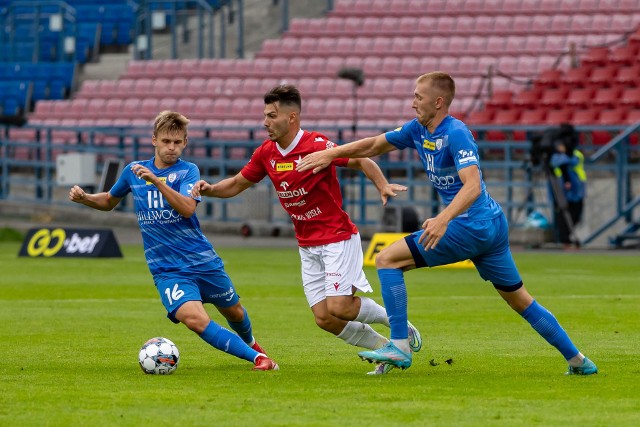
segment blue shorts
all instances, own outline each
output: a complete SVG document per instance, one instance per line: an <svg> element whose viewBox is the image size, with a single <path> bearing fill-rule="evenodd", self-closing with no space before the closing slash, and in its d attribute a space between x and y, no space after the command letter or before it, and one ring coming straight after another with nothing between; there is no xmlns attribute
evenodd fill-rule
<svg viewBox="0 0 640 427"><path fill-rule="evenodd" d="M425 251L423 246L417 243L424 230L417 231L405 238L417 267L435 267L469 259L473 262L481 277L485 280L491 281L496 288L505 291L514 291L522 286L522 281L510 251L508 227L505 215L501 214L497 217L489 220L471 220L467 218L456 218L450 222L445 234L436 247Z"/></svg>
<svg viewBox="0 0 640 427"><path fill-rule="evenodd" d="M167 317L175 323L179 323L174 316L176 310L183 304L188 301L201 301L204 303L209 303L222 308L232 306L239 302L239 297L227 273L223 270L215 270L205 273L170 273L158 274L154 276L154 283L160 295L162 302L168 313Z"/></svg>

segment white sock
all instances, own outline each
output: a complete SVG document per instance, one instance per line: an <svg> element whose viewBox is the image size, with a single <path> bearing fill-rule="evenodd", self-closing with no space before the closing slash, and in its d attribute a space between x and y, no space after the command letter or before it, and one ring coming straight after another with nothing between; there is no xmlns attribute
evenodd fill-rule
<svg viewBox="0 0 640 427"><path fill-rule="evenodd" d="M569 365L573 367L580 367L584 362L584 356L583 354L579 352L577 355L572 358L568 360Z"/></svg>
<svg viewBox="0 0 640 427"><path fill-rule="evenodd" d="M382 324L389 328L389 320L385 308L378 304L372 299L365 297L359 297L361 304L360 310L357 316L354 320L360 322L368 324Z"/></svg>
<svg viewBox="0 0 640 427"><path fill-rule="evenodd" d="M368 325L360 322L349 321L343 330L337 337L349 344L373 350L384 346L389 341L385 337L379 334Z"/></svg>
<svg viewBox="0 0 640 427"><path fill-rule="evenodd" d="M399 349L405 353L409 354L411 351L409 344L408 339L392 339L391 342Z"/></svg>

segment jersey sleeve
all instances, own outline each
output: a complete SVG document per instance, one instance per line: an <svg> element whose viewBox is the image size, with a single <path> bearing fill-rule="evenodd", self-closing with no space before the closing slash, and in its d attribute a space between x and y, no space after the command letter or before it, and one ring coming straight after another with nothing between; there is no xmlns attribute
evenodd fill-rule
<svg viewBox="0 0 640 427"><path fill-rule="evenodd" d="M179 193L188 197L191 197L191 191L196 183L200 178L200 173L198 168L193 164L191 164L183 180L181 180L180 185ZM201 201L201 197L200 197L193 199L199 202Z"/></svg>
<svg viewBox="0 0 640 427"><path fill-rule="evenodd" d="M457 171L472 165L479 165L479 158L477 150L477 146L474 141L471 132L467 129L458 128L448 134L449 145L449 149L454 160Z"/></svg>
<svg viewBox="0 0 640 427"><path fill-rule="evenodd" d="M123 170L121 174L116 182L109 191L109 194L114 197L121 198L125 197L129 193L131 192L131 179L136 178L131 170L131 166L137 162L134 162L127 165Z"/></svg>
<svg viewBox="0 0 640 427"><path fill-rule="evenodd" d="M394 146L399 149L403 149L409 147L414 147L412 135L412 130L415 125L415 120L406 123L402 126L391 131L385 133L385 136L388 142Z"/></svg>
<svg viewBox="0 0 640 427"><path fill-rule="evenodd" d="M265 146L260 146L255 150L248 163L242 168L241 173L243 177L252 182L257 183L261 181L267 174L267 172L264 167L264 164L262 160L263 154L263 147Z"/></svg>

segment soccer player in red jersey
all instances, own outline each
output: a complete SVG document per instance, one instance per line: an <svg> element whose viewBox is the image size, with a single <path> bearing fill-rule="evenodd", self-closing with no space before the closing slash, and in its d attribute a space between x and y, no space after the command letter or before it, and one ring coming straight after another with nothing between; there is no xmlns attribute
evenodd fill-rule
<svg viewBox="0 0 640 427"><path fill-rule="evenodd" d="M302 130L300 125L301 97L299 90L293 85L284 84L274 88L264 95L264 124L269 136L255 151L250 160L237 175L214 184L198 181L192 191L193 198L200 195L224 198L233 197L268 176L273 184L281 204L291 217L298 242L302 266L302 278L305 294L318 326L350 344L370 349L378 349L389 341L368 325L377 322L389 327L389 320L385 309L370 298L355 296L356 291L373 292L362 270L363 254L360 236L358 230L342 207L342 197L334 166L347 167L361 171L373 182L380 193L383 204L400 191L407 191L405 186L388 183L378 166L371 159L336 159L330 167L315 175L312 171L300 172L296 170L297 163L309 153L325 150L336 145L320 133ZM422 343L418 330L409 324L412 351L419 351ZM383 373L384 369L376 369L375 373Z"/></svg>

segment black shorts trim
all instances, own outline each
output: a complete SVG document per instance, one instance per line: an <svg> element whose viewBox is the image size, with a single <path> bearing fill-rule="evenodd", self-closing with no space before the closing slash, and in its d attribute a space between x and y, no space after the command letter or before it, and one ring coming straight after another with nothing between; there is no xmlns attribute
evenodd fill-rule
<svg viewBox="0 0 640 427"><path fill-rule="evenodd" d="M423 258L421 253L417 246L412 234L404 237L405 240L413 257L417 269L418 268L428 267L427 261Z"/></svg>
<svg viewBox="0 0 640 427"><path fill-rule="evenodd" d="M500 285L493 283L494 288L501 291L506 292L512 292L516 291L522 287L523 286L523 282L521 280L520 282L514 285L508 286L504 285Z"/></svg>

